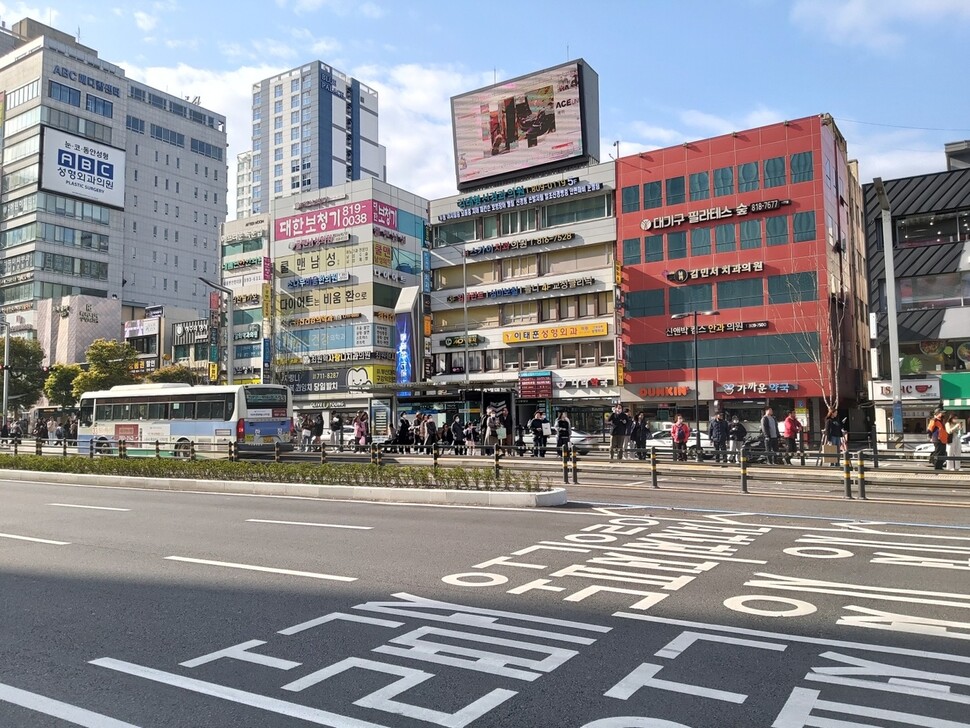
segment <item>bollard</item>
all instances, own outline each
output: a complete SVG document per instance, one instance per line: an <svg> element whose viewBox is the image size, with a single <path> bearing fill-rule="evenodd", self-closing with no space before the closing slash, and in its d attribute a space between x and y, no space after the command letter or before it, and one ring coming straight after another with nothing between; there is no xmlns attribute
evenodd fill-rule
<svg viewBox="0 0 970 728"><path fill-rule="evenodd" d="M500 478L500 457L499 448L497 444L495 445L493 452L494 468L496 479Z"/></svg>
<svg viewBox="0 0 970 728"><path fill-rule="evenodd" d="M326 446L321 442L320 451L320 465L326 464Z"/></svg>
<svg viewBox="0 0 970 728"><path fill-rule="evenodd" d="M118 456L121 460L127 458L127 444L125 440L118 440Z"/></svg>
<svg viewBox="0 0 970 728"><path fill-rule="evenodd" d="M848 499L852 499L852 478L850 454L847 452L839 454L842 456L843 472L844 488L845 490L844 497Z"/></svg>
<svg viewBox="0 0 970 728"><path fill-rule="evenodd" d="M569 466L570 454L568 448L564 446L562 449L562 465L563 483L568 485L569 481Z"/></svg>
<svg viewBox="0 0 970 728"><path fill-rule="evenodd" d="M439 450L436 445L432 447L432 456L433 470L437 471L439 463L439 458L440 454Z"/></svg>
<svg viewBox="0 0 970 728"><path fill-rule="evenodd" d="M13 444L13 453L16 457L18 455L19 439L14 437ZM93 458L93 439L92 442L92 456Z"/></svg>
<svg viewBox="0 0 970 728"><path fill-rule="evenodd" d="M575 448L571 448L572 472L572 480L573 484L578 484L578 452Z"/></svg>
<svg viewBox="0 0 970 728"><path fill-rule="evenodd" d="M656 448L651 448L649 453L651 476L651 484L653 488L657 489L659 488L658 479L658 460Z"/></svg>
<svg viewBox="0 0 970 728"><path fill-rule="evenodd" d="M196 444L194 441L190 441L190 460L196 460Z"/></svg>
<svg viewBox="0 0 970 728"><path fill-rule="evenodd" d="M873 426L872 431L872 464L873 468L879 468L878 455L878 436L877 431L875 426Z"/></svg>
<svg viewBox="0 0 970 728"><path fill-rule="evenodd" d="M234 444L231 440L228 444L228 462L234 462Z"/></svg>
<svg viewBox="0 0 970 728"><path fill-rule="evenodd" d="M739 454L739 459L741 474L741 493L748 494L748 482L747 459L745 449L742 447Z"/></svg>
<svg viewBox="0 0 970 728"><path fill-rule="evenodd" d="M858 474L857 478L859 493L859 498L864 500L867 499L866 493L865 474L865 465L863 452L858 452L858 462L857 466L858 470Z"/></svg>
<svg viewBox="0 0 970 728"><path fill-rule="evenodd" d="M800 446L800 464L804 469L806 462L806 455L804 446Z"/></svg>
<svg viewBox="0 0 970 728"><path fill-rule="evenodd" d="M376 464L379 466L383 466L383 448L382 444L375 444L376 456Z"/></svg>
<svg viewBox="0 0 970 728"><path fill-rule="evenodd" d="M41 438L35 438L35 455L43 455L43 444Z"/></svg>
<svg viewBox="0 0 970 728"><path fill-rule="evenodd" d="M281 456L280 445L278 441L274 443L274 463L281 463Z"/></svg>
<svg viewBox="0 0 970 728"><path fill-rule="evenodd" d="M89 441L89 458L93 459L94 458L95 450L94 438L92 437Z"/></svg>
<svg viewBox="0 0 970 728"><path fill-rule="evenodd" d="M161 455L160 441L156 439L155 442L155 457L160 459Z"/></svg>
<svg viewBox="0 0 970 728"><path fill-rule="evenodd" d="M65 457L67 456L67 440L66 438L62 440L62 456Z"/></svg>

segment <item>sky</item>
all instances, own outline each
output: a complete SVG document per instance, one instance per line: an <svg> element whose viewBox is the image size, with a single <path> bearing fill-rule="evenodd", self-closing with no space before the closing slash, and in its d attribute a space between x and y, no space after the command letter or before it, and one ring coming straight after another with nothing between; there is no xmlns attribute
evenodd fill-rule
<svg viewBox="0 0 970 728"><path fill-rule="evenodd" d="M287 0L192 2L187 0L63 2L0 4L0 18L8 25L28 16L75 36L133 79L182 97L200 97L202 106L227 116L230 218L234 217L235 156L250 148L252 83L318 59L379 91L380 142L387 147L388 182L431 200L456 193L450 108L451 96L582 57L599 74L601 161L680 143L819 113L831 113L846 139L850 158L858 159L863 182L945 170L944 143L970 138L970 95L966 91L966 39L970 33L970 0L535 0L518 4L469 0Z"/></svg>

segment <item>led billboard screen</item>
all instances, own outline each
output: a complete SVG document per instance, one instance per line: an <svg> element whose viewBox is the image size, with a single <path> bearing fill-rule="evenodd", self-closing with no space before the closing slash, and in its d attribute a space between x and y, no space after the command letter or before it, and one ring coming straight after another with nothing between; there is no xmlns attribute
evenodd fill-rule
<svg viewBox="0 0 970 728"><path fill-rule="evenodd" d="M451 98L458 189L462 190L498 181L535 168L551 168L582 160L591 154L588 116L592 115L597 133L598 95L596 74L582 61L575 61Z"/></svg>

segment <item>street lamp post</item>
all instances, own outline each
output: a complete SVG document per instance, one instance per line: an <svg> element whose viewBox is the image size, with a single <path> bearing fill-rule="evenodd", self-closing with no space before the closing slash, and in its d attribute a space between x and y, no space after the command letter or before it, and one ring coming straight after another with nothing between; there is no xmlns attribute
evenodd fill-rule
<svg viewBox="0 0 970 728"><path fill-rule="evenodd" d="M873 179L873 184L881 211L883 247L885 269L887 318L893 415L893 429L896 435L900 436L903 430L901 393L901 379L899 363L899 349L897 303L894 261L894 245L891 208L882 179L878 177Z"/></svg>
<svg viewBox="0 0 970 728"><path fill-rule="evenodd" d="M9 384L10 350L10 331L9 324L5 321L0 321L0 325L4 330L4 364L3 379L2 402L2 417L0 417L0 424L6 420L7 416Z"/></svg>
<svg viewBox="0 0 970 728"><path fill-rule="evenodd" d="M227 345L227 384L232 385L234 382L234 357L232 331L234 314L233 293L231 289L227 287L209 280L203 277L199 277L199 280L216 290L226 294L227 300L227 333L226 337Z"/></svg>
<svg viewBox="0 0 970 728"><path fill-rule="evenodd" d="M670 317L674 320L688 318L692 319L693 358L694 376L694 418L696 425L695 435L696 439L696 461L703 462L703 455L701 447L700 434L699 403L699 377L697 320L699 315L712 316L719 315L719 311L712 310L699 311L695 309L689 312L675 314Z"/></svg>

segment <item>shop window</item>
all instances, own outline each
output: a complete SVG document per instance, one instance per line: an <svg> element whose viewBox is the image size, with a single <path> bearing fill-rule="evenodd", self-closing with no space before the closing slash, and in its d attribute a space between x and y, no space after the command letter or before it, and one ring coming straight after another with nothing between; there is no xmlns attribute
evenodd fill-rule
<svg viewBox="0 0 970 728"><path fill-rule="evenodd" d="M644 238L645 252L645 262L655 262L664 260L664 236L661 234Z"/></svg>
<svg viewBox="0 0 970 728"><path fill-rule="evenodd" d="M640 210L639 185L624 187L621 191L621 210L623 213L636 212Z"/></svg>
<svg viewBox="0 0 970 728"><path fill-rule="evenodd" d="M623 239L623 265L633 265L640 264L642 260L641 238Z"/></svg>
<svg viewBox="0 0 970 728"><path fill-rule="evenodd" d="M740 223L740 247L742 250L753 249L761 248L761 221L757 219L745 220Z"/></svg>
<svg viewBox="0 0 970 728"><path fill-rule="evenodd" d="M766 159L764 162L764 188L768 188L786 185L785 156Z"/></svg>
<svg viewBox="0 0 970 728"><path fill-rule="evenodd" d="M808 151L791 155L791 183L796 183L810 181L813 179L813 152Z"/></svg>
<svg viewBox="0 0 970 728"><path fill-rule="evenodd" d="M734 193L734 171L732 167L714 169L714 197L730 195Z"/></svg>
<svg viewBox="0 0 970 728"><path fill-rule="evenodd" d="M687 233L684 231L667 233L667 258L671 260L687 258Z"/></svg>
<svg viewBox="0 0 970 728"><path fill-rule="evenodd" d="M965 305L970 299L970 272L954 272L925 276L906 277L898 279L898 296L900 308L904 310L957 307Z"/></svg>
<svg viewBox="0 0 970 728"><path fill-rule="evenodd" d="M659 180L643 184L643 210L658 208L662 206L662 184Z"/></svg>
<svg viewBox="0 0 970 728"><path fill-rule="evenodd" d="M685 180L683 176L666 179L666 197L667 205L671 205L683 203L686 199Z"/></svg>
<svg viewBox="0 0 970 728"><path fill-rule="evenodd" d="M766 233L766 245L771 246L786 245L789 243L788 222L788 217L785 215L767 217L765 221Z"/></svg>
<svg viewBox="0 0 970 728"><path fill-rule="evenodd" d="M709 173L705 171L690 174L689 178L690 192L690 201L697 201L709 199L710 195L710 182Z"/></svg>
<svg viewBox="0 0 970 728"><path fill-rule="evenodd" d="M717 253L730 252L736 250L736 240L735 225L732 223L730 224L719 225L715 227L715 249Z"/></svg>
<svg viewBox="0 0 970 728"><path fill-rule="evenodd" d="M751 162L738 165L738 192L758 191L759 187L759 166L757 162Z"/></svg>
<svg viewBox="0 0 970 728"><path fill-rule="evenodd" d="M694 228L691 232L691 255L695 256L702 255L707 255L711 253L711 232L710 228Z"/></svg>
<svg viewBox="0 0 970 728"><path fill-rule="evenodd" d="M816 223L814 211L796 212L793 217L793 222L794 242L807 242L814 241L816 237Z"/></svg>

